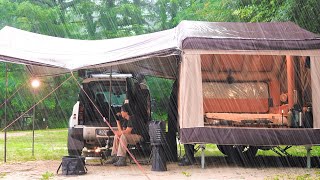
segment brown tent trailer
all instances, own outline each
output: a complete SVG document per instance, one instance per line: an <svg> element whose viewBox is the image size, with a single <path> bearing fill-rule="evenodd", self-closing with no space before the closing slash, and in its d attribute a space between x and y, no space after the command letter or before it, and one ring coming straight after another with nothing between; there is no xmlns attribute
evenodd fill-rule
<svg viewBox="0 0 320 180"><path fill-rule="evenodd" d="M258 148L267 149L280 145L307 145L307 151L313 145L319 144L319 128L317 104L319 100L317 93L319 77L317 73L319 56L319 36L306 31L291 23L274 23L202 23L186 29L190 30L187 34L194 37L188 37L181 41L181 62L179 70L179 88L178 105L180 132L180 139L182 143L198 143L203 144L210 143L217 144L220 151L227 155L234 153L256 153Z"/></svg>
<svg viewBox="0 0 320 180"><path fill-rule="evenodd" d="M182 21L176 28L150 34L114 39L94 41L64 39L35 34L8 27L0 30L0 57L1 61L26 64L31 73L37 76L57 75L83 69L97 69L122 73L128 73L149 75L173 79L177 80L177 109L180 141L184 144L216 144L223 153L228 154L229 147L251 147L251 149L268 148L280 145L305 145L309 153L311 146L320 144L320 111L318 107L320 100L318 93L320 86L320 36L307 31L290 22L249 23ZM174 120L170 119L168 124L174 125Z"/></svg>

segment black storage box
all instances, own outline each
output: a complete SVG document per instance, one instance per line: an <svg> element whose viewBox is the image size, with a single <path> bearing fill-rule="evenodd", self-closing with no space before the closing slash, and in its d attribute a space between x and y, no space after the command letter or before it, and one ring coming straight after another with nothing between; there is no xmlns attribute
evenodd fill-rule
<svg viewBox="0 0 320 180"><path fill-rule="evenodd" d="M62 174L65 175L80 175L85 174L87 173L87 169L85 166L85 157L79 156L64 156L62 159L62 161L57 171L57 175L60 168L61 166L62 168Z"/></svg>

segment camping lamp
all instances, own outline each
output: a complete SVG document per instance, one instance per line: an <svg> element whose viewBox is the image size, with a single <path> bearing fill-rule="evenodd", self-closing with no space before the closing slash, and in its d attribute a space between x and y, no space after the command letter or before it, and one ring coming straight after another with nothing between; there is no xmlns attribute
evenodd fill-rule
<svg viewBox="0 0 320 180"><path fill-rule="evenodd" d="M31 84L31 86L35 89L37 89L40 85L40 81L37 79L32 79Z"/></svg>

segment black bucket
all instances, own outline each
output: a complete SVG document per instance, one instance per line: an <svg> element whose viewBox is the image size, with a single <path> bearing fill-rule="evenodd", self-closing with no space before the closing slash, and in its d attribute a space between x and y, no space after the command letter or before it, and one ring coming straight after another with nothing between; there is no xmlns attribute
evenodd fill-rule
<svg viewBox="0 0 320 180"><path fill-rule="evenodd" d="M166 155L164 151L165 137L165 122L163 121L152 121L151 123L150 121L149 128L150 142L152 146L152 171L167 171L166 160Z"/></svg>
<svg viewBox="0 0 320 180"><path fill-rule="evenodd" d="M85 166L85 157L79 156L64 156L62 159L62 161L57 171L57 175L60 168L61 166L62 168L62 174L65 175L80 175L85 174L87 173L87 169Z"/></svg>
<svg viewBox="0 0 320 180"><path fill-rule="evenodd" d="M154 171L167 171L166 159L166 155L162 146L153 146L152 151L152 166L151 170Z"/></svg>

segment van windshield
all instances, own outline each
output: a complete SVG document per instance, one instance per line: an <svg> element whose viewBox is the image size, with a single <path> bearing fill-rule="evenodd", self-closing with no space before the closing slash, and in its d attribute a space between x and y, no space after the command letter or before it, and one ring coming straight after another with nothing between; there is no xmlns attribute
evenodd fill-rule
<svg viewBox="0 0 320 180"><path fill-rule="evenodd" d="M87 89L90 93L91 98L96 102L98 101L102 102L106 102L114 106L121 106L124 102L126 98L126 82L124 81L114 81L113 80L112 85L110 90L110 82L104 81L100 82L90 82L88 85ZM110 96L111 94L111 98L110 100ZM111 93L110 91L111 89Z"/></svg>

